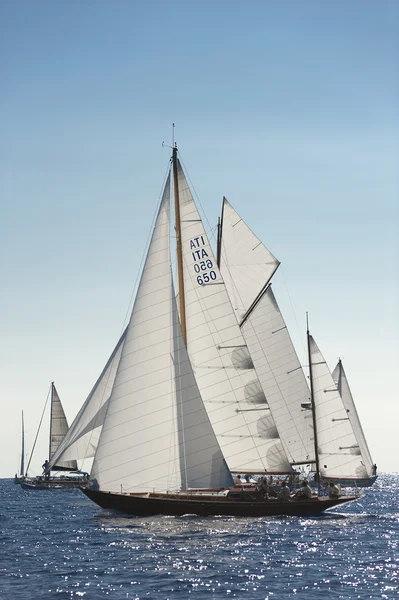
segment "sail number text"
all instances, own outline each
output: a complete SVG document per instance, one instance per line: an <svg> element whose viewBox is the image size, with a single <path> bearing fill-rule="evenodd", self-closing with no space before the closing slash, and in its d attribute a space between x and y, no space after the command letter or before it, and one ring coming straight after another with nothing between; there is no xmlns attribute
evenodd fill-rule
<svg viewBox="0 0 399 600"><path fill-rule="evenodd" d="M202 285L211 281L215 281L217 277L217 273L213 270L213 262L204 247L206 243L202 235L190 240L190 249L194 262L193 266L196 277L197 284Z"/></svg>

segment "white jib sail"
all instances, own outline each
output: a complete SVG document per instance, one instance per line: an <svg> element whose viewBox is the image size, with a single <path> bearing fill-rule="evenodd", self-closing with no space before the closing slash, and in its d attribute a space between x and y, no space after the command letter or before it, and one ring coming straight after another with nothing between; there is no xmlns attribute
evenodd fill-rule
<svg viewBox="0 0 399 600"><path fill-rule="evenodd" d="M309 387L283 318L276 301L271 287L269 287L242 326L241 330L247 343L253 361L268 404L287 456L292 463L314 462L314 450L312 416L310 411L305 409L300 405L309 403L310 397Z"/></svg>
<svg viewBox="0 0 399 600"><path fill-rule="evenodd" d="M363 463L358 444L352 426L338 390L323 356L320 351L312 336L310 336L310 350L313 378L314 401L315 405L320 475L326 478L330 477L341 478L362 478L367 477L367 472Z"/></svg>
<svg viewBox="0 0 399 600"><path fill-rule="evenodd" d="M363 462L369 476L371 476L373 471L373 463L367 443L355 405L348 382L341 360L340 360L334 370L332 376L336 384L354 431L360 450Z"/></svg>
<svg viewBox="0 0 399 600"><path fill-rule="evenodd" d="M247 316L242 322L241 330L247 343L256 370L287 457L293 463L301 463L314 460L312 414L300 405L309 403L309 388L287 328L271 288L263 291L280 263L254 234L228 201L224 197L223 206L221 245L220 253L221 273L226 283L230 299L238 316Z"/></svg>
<svg viewBox="0 0 399 600"><path fill-rule="evenodd" d="M172 279L169 240L170 235L169 198L170 183L168 178L148 252L127 332L123 349L91 473L91 479L94 486L106 491L173 491L185 488L222 487L232 485L232 479L212 429L194 378L178 322L178 315Z"/></svg>
<svg viewBox="0 0 399 600"><path fill-rule="evenodd" d="M257 471L288 472L290 467L268 407L246 343L242 335L223 280L218 268L201 220L179 161L178 164L178 179L180 203L188 351L198 385L213 427L229 467L234 472L253 472Z"/></svg>
<svg viewBox="0 0 399 600"><path fill-rule="evenodd" d="M58 394L53 383L52 385L51 408L50 433L50 447L49 458L51 459L68 431L68 425L66 417ZM56 464L66 469L77 470L77 464L75 460L63 460Z"/></svg>
<svg viewBox="0 0 399 600"><path fill-rule="evenodd" d="M51 467L55 464L59 464L59 461L82 459L93 457L96 450L109 399L115 379L117 367L119 363L126 333L125 329L101 374L86 400L79 411L67 433L52 457L49 466Z"/></svg>
<svg viewBox="0 0 399 600"><path fill-rule="evenodd" d="M222 230L220 264L220 269L233 307L239 322L261 291L267 285L280 263L276 258L261 242L231 205L224 197L222 213Z"/></svg>

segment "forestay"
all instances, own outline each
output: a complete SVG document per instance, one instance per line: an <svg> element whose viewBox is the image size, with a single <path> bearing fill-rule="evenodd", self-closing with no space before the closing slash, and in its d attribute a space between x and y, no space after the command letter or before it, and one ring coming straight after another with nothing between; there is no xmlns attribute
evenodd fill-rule
<svg viewBox="0 0 399 600"><path fill-rule="evenodd" d="M263 471L288 473L290 466L282 446L245 341L242 335L223 280L217 265L197 209L179 161L178 164L178 181L180 204L187 335L187 347L198 385L213 427L227 462L232 471L245 472Z"/></svg>
<svg viewBox="0 0 399 600"><path fill-rule="evenodd" d="M50 430L50 441L49 456L50 460L54 455L61 442L65 436L68 430L68 423L58 394L54 384L52 384L51 405ZM64 470L77 470L77 464L75 460L68 461L64 459L56 463L53 460L54 469L60 467Z"/></svg>
<svg viewBox="0 0 399 600"><path fill-rule="evenodd" d="M50 467L61 461L76 459L85 459L93 457L95 453L113 385L122 350L126 332L125 330L105 366L101 374L83 405L74 420L71 426L50 461Z"/></svg>
<svg viewBox="0 0 399 600"><path fill-rule="evenodd" d="M362 478L368 475L361 458L360 451L353 429L339 392L323 356L320 351L312 336L309 339L316 420L320 475L326 478L330 477L343 478Z"/></svg>
<svg viewBox="0 0 399 600"><path fill-rule="evenodd" d="M332 374L333 379L336 384L346 410L359 446L363 462L365 466L368 476L371 476L373 472L373 463L367 443L355 405L344 369L340 359Z"/></svg>
<svg viewBox="0 0 399 600"><path fill-rule="evenodd" d="M127 331L124 345L91 473L92 486L109 491L173 491L185 488L225 487L233 483L211 425L198 390L182 337L172 279L169 242L169 192L170 186L168 178Z"/></svg>
<svg viewBox="0 0 399 600"><path fill-rule="evenodd" d="M222 212L222 226L220 264L220 269L232 304L238 320L240 321L269 281L280 264L276 258L261 242L230 204L224 197Z"/></svg>

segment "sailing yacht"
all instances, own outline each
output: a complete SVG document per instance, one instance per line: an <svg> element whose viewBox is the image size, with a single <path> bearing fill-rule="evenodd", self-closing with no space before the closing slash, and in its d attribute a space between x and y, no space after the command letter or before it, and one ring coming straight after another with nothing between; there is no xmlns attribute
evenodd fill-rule
<svg viewBox="0 0 399 600"><path fill-rule="evenodd" d="M231 472L265 472L269 464L286 473L290 466L281 441L269 433L275 426L274 419L265 419L267 402L246 341L242 333L177 154L176 145L173 150L171 171L168 175L129 323L127 328L95 453L89 484L82 492L102 507L137 515L170 514L253 516L284 515L317 515L330 508L359 498L352 496L291 501L268 500L255 488L234 488ZM172 174L175 211L177 251L178 309L174 286L170 250L170 191Z"/></svg>
<svg viewBox="0 0 399 600"><path fill-rule="evenodd" d="M35 478L28 478L28 472L35 448L36 443L41 427L45 410L47 405L47 399L46 401L33 446L22 485L23 489L47 489L57 487L77 487L85 484L86 478L79 472L76 460L69 460L63 459L57 462L53 461L50 467L50 462L69 429L66 416L59 396L53 381L50 388L50 419L49 442L49 457L43 466L44 471L43 475ZM69 472L69 476L51 476L51 472ZM75 471L78 475L70 475Z"/></svg>
<svg viewBox="0 0 399 600"><path fill-rule="evenodd" d="M340 395L347 414L347 417L352 426L356 438L357 444L353 451L360 455L363 468L360 472L360 476L354 479L348 478L337 480L343 486L348 486L369 487L377 480L377 468L372 459L360 420L341 359L340 358L332 374L333 379Z"/></svg>

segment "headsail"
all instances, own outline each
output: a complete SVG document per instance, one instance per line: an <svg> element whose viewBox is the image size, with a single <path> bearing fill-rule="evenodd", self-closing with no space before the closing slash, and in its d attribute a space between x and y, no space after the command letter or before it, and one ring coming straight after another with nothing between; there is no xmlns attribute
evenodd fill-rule
<svg viewBox="0 0 399 600"><path fill-rule="evenodd" d="M338 390L324 358L312 336L309 336L309 343L310 357L313 375L313 386L317 434L320 475L326 478L330 477L337 478L363 478L369 476L363 463L359 447L349 418Z"/></svg>
<svg viewBox="0 0 399 600"><path fill-rule="evenodd" d="M126 333L126 329L122 335L93 388L74 420L65 436L52 457L49 464L50 469L55 464L61 461L67 461L79 459L86 459L94 456L107 409L109 399L115 379L117 369L120 359Z"/></svg>
<svg viewBox="0 0 399 600"><path fill-rule="evenodd" d="M65 436L68 430L68 423L58 394L54 384L52 382L51 405L50 432L49 460L51 460L61 442ZM64 461L64 460L51 468L54 470L66 470L70 471L79 469L75 460L69 461Z"/></svg>
<svg viewBox="0 0 399 600"><path fill-rule="evenodd" d="M178 490L185 487L231 486L232 479L208 419L188 358L180 327L172 278L169 241L170 227L169 213L170 187L168 178L148 252L127 332L91 474L92 484L108 491L146 491L154 489L158 491Z"/></svg>
<svg viewBox="0 0 399 600"><path fill-rule="evenodd" d="M238 320L240 321L268 283L280 264L276 257L268 250L252 231L228 201L225 197L223 202L221 228L220 269L232 304Z"/></svg>
<svg viewBox="0 0 399 600"><path fill-rule="evenodd" d="M373 475L373 463L367 443L350 389L346 375L341 361L340 359L332 374L332 376L340 394L350 422L353 428L360 450L363 462L367 471L368 476Z"/></svg>
<svg viewBox="0 0 399 600"><path fill-rule="evenodd" d="M228 201L224 197L220 245L220 257L221 273L226 283L230 299L241 322L241 330L246 341L265 396L287 457L292 464L314 461L312 420L310 412L305 410L300 406L309 401L309 388L286 325L271 288L268 284L280 263L254 234Z"/></svg>
<svg viewBox="0 0 399 600"><path fill-rule="evenodd" d="M178 161L178 183L180 202L182 247L183 253L187 340L187 347L198 385L213 427L227 462L232 471L251 472L259 471L280 472L289 472L290 466L280 441L278 433L257 375L246 343L242 335L223 280L217 265L200 217L181 166Z"/></svg>

